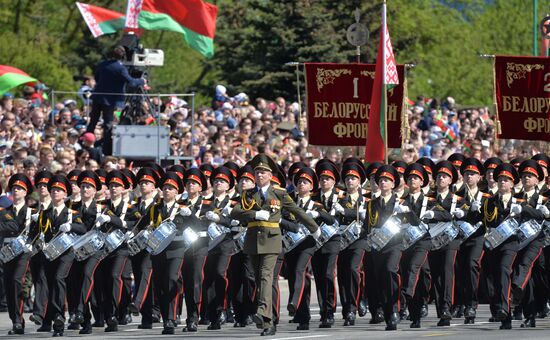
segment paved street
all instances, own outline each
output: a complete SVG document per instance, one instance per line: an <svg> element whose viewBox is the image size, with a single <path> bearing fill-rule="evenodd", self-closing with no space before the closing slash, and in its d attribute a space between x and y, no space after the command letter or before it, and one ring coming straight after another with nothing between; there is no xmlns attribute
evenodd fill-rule
<svg viewBox="0 0 550 340"><path fill-rule="evenodd" d="M435 326L437 322L434 305L430 305L430 315L422 321L423 328L418 330L410 330L408 321L400 323L396 332L386 332L383 325L368 325L370 315L357 319L356 326L344 328L339 309L335 326L329 330L318 328L318 307L316 301L312 301L312 319L310 331L296 331L296 325L289 323L289 319L284 303L288 296L288 288L285 280L280 280L282 296L282 320L279 326L276 336L268 338L272 340L313 339L328 339L332 340L343 339L386 339L390 337L397 339L442 338L447 340L456 339L466 339L470 340L481 339L485 340L506 338L513 339L528 339L533 340L550 338L550 319L537 319L537 329L520 329L520 321L514 321L513 329L509 331L499 330L499 323L488 323L489 310L487 305L482 305L478 313L477 323L473 325L462 325L463 319L452 320L451 327L440 328ZM77 331L65 331L65 337L78 337L90 339L148 339L178 337L183 337L193 339L211 339L215 338L234 339L267 339L259 336L260 331L253 326L245 328L234 328L230 325L224 325L221 331L207 331L205 326L201 326L198 333L191 335L181 332L182 326L178 327L175 336L161 336L162 324L155 324L154 329L145 331L137 329L139 318L134 318L133 324L119 327L120 331L116 333L104 333L103 328L94 328L94 335L79 335ZM23 338L18 336L8 336L7 332L12 327L7 313L1 313L0 318L0 339ZM24 317L27 322L25 338L50 338L51 334L37 333L35 325L28 321L28 313Z"/></svg>

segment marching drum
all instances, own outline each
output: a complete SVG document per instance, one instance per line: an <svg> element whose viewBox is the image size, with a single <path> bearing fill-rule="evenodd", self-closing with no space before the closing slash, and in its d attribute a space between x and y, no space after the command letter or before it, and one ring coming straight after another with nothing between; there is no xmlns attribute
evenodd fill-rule
<svg viewBox="0 0 550 340"><path fill-rule="evenodd" d="M209 242L208 249L209 251L216 247L219 243L225 239L226 234L230 232L230 229L222 225L220 225L215 223L211 223L208 227L208 231L207 232L210 239Z"/></svg>
<svg viewBox="0 0 550 340"><path fill-rule="evenodd" d="M457 221L455 222L459 230L459 236L458 236L462 242L466 241L467 239L477 231L482 224L481 220L480 222L479 222L475 225L473 225L466 221Z"/></svg>
<svg viewBox="0 0 550 340"><path fill-rule="evenodd" d="M295 232L286 232L283 236L282 238L284 251L286 253L291 251L292 250L302 242L303 242L310 233L308 229L304 226L300 224L300 228L298 232L294 233Z"/></svg>
<svg viewBox="0 0 550 340"><path fill-rule="evenodd" d="M430 225L429 230L431 238L431 244L432 242L431 250L437 250L447 245L453 241L457 236L459 232L458 227L452 222L441 222Z"/></svg>
<svg viewBox="0 0 550 340"><path fill-rule="evenodd" d="M519 246L519 250L523 249L526 246L539 235L542 229L542 224L540 224L534 220L530 220L523 223L519 226L518 235L519 240L520 244Z"/></svg>
<svg viewBox="0 0 550 340"><path fill-rule="evenodd" d="M542 232L543 236L542 238L543 248L549 246L550 244L550 223L549 221L545 221L542 227Z"/></svg>
<svg viewBox="0 0 550 340"><path fill-rule="evenodd" d="M411 225L407 226L409 227L404 227L405 231L403 235L403 244L404 250L408 249L427 234L428 228L426 224L421 222L419 226Z"/></svg>
<svg viewBox="0 0 550 340"><path fill-rule="evenodd" d="M491 251L500 245L510 237L515 234L520 224L514 219L508 219L503 222L496 228L492 230L485 236L486 240L485 239L485 244Z"/></svg>
<svg viewBox="0 0 550 340"><path fill-rule="evenodd" d="M360 222L356 221L353 221L352 223L346 226L344 224L340 230L340 234L342 237L342 246L341 250L346 248L357 240L359 239L361 232L362 227Z"/></svg>
<svg viewBox="0 0 550 340"><path fill-rule="evenodd" d="M246 230L241 232L240 232L236 240L236 244L237 252L242 251L244 248L244 244L246 236Z"/></svg>
<svg viewBox="0 0 550 340"><path fill-rule="evenodd" d="M130 256L134 256L146 248L147 244L147 242L151 234L151 231L147 229L143 229L136 235L129 240L128 240L127 244L129 251Z"/></svg>
<svg viewBox="0 0 550 340"><path fill-rule="evenodd" d="M82 261L88 258L93 255L102 248L105 242L105 234L96 229L93 229L80 237L73 245L73 252L75 253L75 257L77 261Z"/></svg>
<svg viewBox="0 0 550 340"><path fill-rule="evenodd" d="M75 242L76 237L71 234L65 233L61 233L54 238L48 243L44 247L43 252L45 256L49 261L53 261L64 253L72 247Z"/></svg>
<svg viewBox="0 0 550 340"><path fill-rule="evenodd" d="M122 230L118 229L116 229L108 234L105 239L105 250L107 254L109 254L115 251L126 239L125 234Z"/></svg>
<svg viewBox="0 0 550 340"><path fill-rule="evenodd" d="M379 251L386 246L391 239L399 233L401 229L400 225L402 224L399 218L395 216L391 216L380 228L374 228L369 235L368 242L372 249Z"/></svg>
<svg viewBox="0 0 550 340"><path fill-rule="evenodd" d="M183 231L181 236L176 236L175 240L179 240L183 241L185 245L184 248L186 249L190 248L195 241L199 239L199 234L195 232L192 228L188 227Z"/></svg>
<svg viewBox="0 0 550 340"><path fill-rule="evenodd" d="M20 235L4 246L2 248L0 251L0 260L2 263L6 263L12 260L16 257L24 253L28 253L28 252L32 251L32 246L27 243L27 235Z"/></svg>
<svg viewBox="0 0 550 340"><path fill-rule="evenodd" d="M173 222L169 221L165 221L158 226L151 234L147 242L147 251L153 255L157 255L167 248L172 241L176 237L177 227Z"/></svg>
<svg viewBox="0 0 550 340"><path fill-rule="evenodd" d="M335 224L329 225L323 223L320 227L321 234L317 240L317 249L319 249L334 236L338 233L339 229L339 225L338 222L333 223Z"/></svg>

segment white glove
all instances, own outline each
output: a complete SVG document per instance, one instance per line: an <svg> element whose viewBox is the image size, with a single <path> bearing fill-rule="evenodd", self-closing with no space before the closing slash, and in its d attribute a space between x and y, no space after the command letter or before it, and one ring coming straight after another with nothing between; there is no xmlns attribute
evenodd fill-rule
<svg viewBox="0 0 550 340"><path fill-rule="evenodd" d="M97 219L96 223L99 225L104 225L102 224L107 223L111 221L111 217L109 215L105 214L101 214Z"/></svg>
<svg viewBox="0 0 550 340"><path fill-rule="evenodd" d="M513 215L517 215L521 214L522 210L522 206L518 204L512 204L510 210L510 211Z"/></svg>
<svg viewBox="0 0 550 340"><path fill-rule="evenodd" d="M255 213L255 219L259 221L268 221L269 219L270 214L269 211L264 210L260 210Z"/></svg>
<svg viewBox="0 0 550 340"><path fill-rule="evenodd" d="M321 230L320 228L316 228L318 229L313 233L311 234L316 241L321 235Z"/></svg>
<svg viewBox="0 0 550 340"><path fill-rule="evenodd" d="M133 236L134 238L134 233L131 231L127 231L125 234L125 238L128 240L132 238Z"/></svg>
<svg viewBox="0 0 550 340"><path fill-rule="evenodd" d="M39 215L41 213L36 213L31 215L31 219L33 222L37 222L38 221Z"/></svg>
<svg viewBox="0 0 550 340"><path fill-rule="evenodd" d="M184 208L180 208L179 214L184 217L190 216L192 214L191 210L187 207L182 207Z"/></svg>
<svg viewBox="0 0 550 340"><path fill-rule="evenodd" d="M537 207L537 211L538 210L543 214L545 218L549 218L550 216L550 210L544 205L540 205Z"/></svg>
<svg viewBox="0 0 550 340"><path fill-rule="evenodd" d="M397 205L394 210L394 213L400 214L401 213L406 213L410 212L410 208L408 206L404 205Z"/></svg>
<svg viewBox="0 0 550 340"><path fill-rule="evenodd" d="M334 211L337 213L342 214L344 213L344 209L339 203L335 203L333 206Z"/></svg>
<svg viewBox="0 0 550 340"><path fill-rule="evenodd" d="M205 216L207 219L211 221L216 223L220 221L220 218L218 214L212 211L208 211Z"/></svg>
<svg viewBox="0 0 550 340"><path fill-rule="evenodd" d="M238 226L240 223L240 221L236 220L232 219L234 220L231 220L230 224L232 225L230 226Z"/></svg>
<svg viewBox="0 0 550 340"><path fill-rule="evenodd" d="M227 216L230 215L231 212L233 208L228 205L222 210L222 214Z"/></svg>
<svg viewBox="0 0 550 340"><path fill-rule="evenodd" d="M426 211L422 217L421 215L421 219L432 219L434 216L434 212L431 210L427 211Z"/></svg>
<svg viewBox="0 0 550 340"><path fill-rule="evenodd" d="M454 210L453 214L456 218L460 218L464 217L465 213L464 210L458 208Z"/></svg>
<svg viewBox="0 0 550 340"><path fill-rule="evenodd" d="M481 207L482 205L481 201L477 200L475 201L473 201L471 206L470 209L471 211L475 211L479 212L481 211Z"/></svg>
<svg viewBox="0 0 550 340"><path fill-rule="evenodd" d="M62 232L69 232L71 229L71 223L67 222L68 223L63 223L63 224L59 226L59 231Z"/></svg>
<svg viewBox="0 0 550 340"><path fill-rule="evenodd" d="M319 212L318 212L314 210L309 210L305 213L308 215L313 219L315 219L319 217Z"/></svg>
<svg viewBox="0 0 550 340"><path fill-rule="evenodd" d="M359 218L362 220L364 220L366 216L366 209L359 209L358 214L359 212Z"/></svg>

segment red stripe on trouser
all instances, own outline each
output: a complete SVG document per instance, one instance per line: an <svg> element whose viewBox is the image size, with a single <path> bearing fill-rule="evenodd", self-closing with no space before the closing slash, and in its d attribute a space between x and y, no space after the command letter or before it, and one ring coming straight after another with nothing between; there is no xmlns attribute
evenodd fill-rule
<svg viewBox="0 0 550 340"><path fill-rule="evenodd" d="M86 295L85 300L82 304L86 304L88 301L93 290L94 284L95 284L94 275L97 268L101 261L98 261L94 267L91 274L91 282L90 287Z"/></svg>
<svg viewBox="0 0 550 340"><path fill-rule="evenodd" d="M25 283L25 277L30 265L30 259L27 263L26 267L21 279L21 286L23 287ZM22 317L23 311L24 299L23 295L20 300L19 312L19 316Z"/></svg>
<svg viewBox="0 0 550 340"><path fill-rule="evenodd" d="M308 265L311 261L311 257L308 261L308 262L304 268L304 270L302 276L302 283L296 306L297 309L300 305L303 293L305 284L305 279L306 269Z"/></svg>
<svg viewBox="0 0 550 340"><path fill-rule="evenodd" d="M119 275L118 274L119 279L118 280L120 283L120 287L119 294L117 302L117 306L118 308L118 303L119 305L121 300L123 288L122 272L123 274L124 269L127 259L126 257L121 267L121 271Z"/></svg>
<svg viewBox="0 0 550 340"><path fill-rule="evenodd" d="M202 266L201 273L201 277L200 288L199 301L197 306L197 310L199 314L200 314L202 303L202 291L204 276L204 269L206 261L206 256L204 256L203 264ZM195 284L197 284L196 282Z"/></svg>
<svg viewBox="0 0 550 340"><path fill-rule="evenodd" d="M359 282L357 291L356 300L356 305L354 306L358 306L359 305L360 293L361 287L361 283ZM357 269L358 273L361 269L364 257L364 253L363 251L361 258L360 262L359 260L359 265ZM359 275L359 279L361 276L362 275Z"/></svg>
<svg viewBox="0 0 550 340"><path fill-rule="evenodd" d="M229 259L227 263L227 267L225 268L224 275L225 286L224 293L223 309L226 309L227 307L227 303L228 293L227 295L228 286L227 271L231 261L232 256L233 255L229 256Z"/></svg>
<svg viewBox="0 0 550 340"><path fill-rule="evenodd" d="M177 314L177 310L179 299L179 292L177 292L175 297L174 304L173 312L174 318ZM181 269L184 263L183 258L178 269L178 279L175 281L178 282L181 275Z"/></svg>
<svg viewBox="0 0 550 340"><path fill-rule="evenodd" d="M340 255L337 255L333 272L333 283L332 281L333 287L333 291L334 297L332 306L333 313L336 309L337 303L337 286L336 282L337 274L336 265L338 262L338 256Z"/></svg>
<svg viewBox="0 0 550 340"><path fill-rule="evenodd" d="M455 285L455 269L456 259L458 251L456 249L453 261L452 278L452 285L451 302L451 306L454 305L454 301Z"/></svg>
<svg viewBox="0 0 550 340"><path fill-rule="evenodd" d="M153 270L151 270L148 277L146 287L144 291L143 296L139 307L140 311L142 307L145 302L148 292L150 284L150 280L152 276Z"/></svg>
<svg viewBox="0 0 550 340"><path fill-rule="evenodd" d="M412 291L411 298L414 298L416 290L417 284L418 284L419 276L422 270L422 268L427 260L428 254L428 253L426 250L424 259L422 262L419 266L416 276L413 289ZM431 287L431 285L429 290L428 288L428 292L430 291Z"/></svg>
<svg viewBox="0 0 550 340"><path fill-rule="evenodd" d="M509 280L509 282L507 290L507 297L506 302L508 307L507 308L508 313L510 310L510 303L511 287L512 281L509 274L508 276ZM515 254L511 262L510 268L509 272L511 273L514 262L517 255L518 254Z"/></svg>
<svg viewBox="0 0 550 340"><path fill-rule="evenodd" d="M524 289L531 275L532 269L535 263L540 256L542 251L542 248L540 248L538 253L534 259L533 260L529 268L528 272L524 281L521 286L522 290Z"/></svg>
<svg viewBox="0 0 550 340"><path fill-rule="evenodd" d="M402 257L402 253L401 253L398 261L397 262L397 266L396 270L398 282L397 301L397 310L400 311L401 309L401 304L400 300L401 294L401 285L402 287L401 281L401 277L399 273L400 266L400 262Z"/></svg>

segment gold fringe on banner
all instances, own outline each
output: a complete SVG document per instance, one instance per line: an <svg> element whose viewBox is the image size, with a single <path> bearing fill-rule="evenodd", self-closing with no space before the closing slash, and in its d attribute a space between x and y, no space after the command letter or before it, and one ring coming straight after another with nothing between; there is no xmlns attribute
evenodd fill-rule
<svg viewBox="0 0 550 340"><path fill-rule="evenodd" d="M401 148L403 148L403 146L406 142L406 141L410 139L410 126L408 120L407 114L408 108L408 103L406 99L408 98L408 92L406 76L404 76L403 85L404 89L403 90L404 95L403 96L403 102L401 114Z"/></svg>

